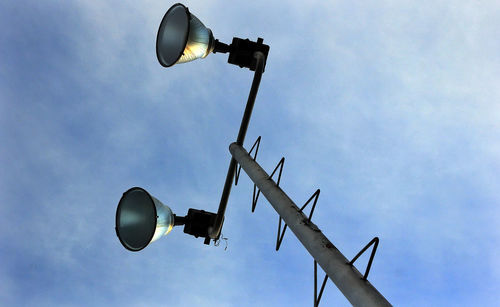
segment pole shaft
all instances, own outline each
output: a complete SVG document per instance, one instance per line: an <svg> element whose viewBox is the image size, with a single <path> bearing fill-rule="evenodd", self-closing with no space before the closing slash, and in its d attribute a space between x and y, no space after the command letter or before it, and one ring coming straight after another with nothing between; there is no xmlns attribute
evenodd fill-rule
<svg viewBox="0 0 500 307"><path fill-rule="evenodd" d="M229 148L232 156L241 166L292 231L303 245L322 268L333 282L353 306L392 306L368 281L363 280L363 277L355 267L348 264L349 262L345 257L328 239L315 224L309 221L308 219L288 196L252 158L240 144L232 143Z"/></svg>
<svg viewBox="0 0 500 307"><path fill-rule="evenodd" d="M266 59L262 52L257 51L253 54L256 60L256 67L251 87L242 119L236 143L240 145L243 145L255 101L262 76ZM209 230L210 239L216 239L220 236L225 212L232 185L237 163L233 158L231 158L225 181L225 182L216 218L213 226Z"/></svg>

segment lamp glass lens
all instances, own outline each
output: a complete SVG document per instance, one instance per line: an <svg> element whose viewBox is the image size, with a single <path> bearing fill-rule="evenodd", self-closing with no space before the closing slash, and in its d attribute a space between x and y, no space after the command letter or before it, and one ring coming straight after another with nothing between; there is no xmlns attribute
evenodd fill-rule
<svg viewBox="0 0 500 307"><path fill-rule="evenodd" d="M117 208L116 227L118 236L125 247L134 251L140 250L147 246L151 240L155 231L156 225L156 214L155 205L149 194L144 190L140 188L132 188L123 195Z"/></svg>
<svg viewBox="0 0 500 307"><path fill-rule="evenodd" d="M181 56L186 46L189 27L189 14L184 6L180 4L176 4L170 8L165 15L160 25L157 38L157 53L158 59L163 66L170 66L176 63Z"/></svg>

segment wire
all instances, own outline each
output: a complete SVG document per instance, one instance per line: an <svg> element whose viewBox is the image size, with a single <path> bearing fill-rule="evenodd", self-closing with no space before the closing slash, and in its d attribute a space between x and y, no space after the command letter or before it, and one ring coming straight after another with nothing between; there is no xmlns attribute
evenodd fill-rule
<svg viewBox="0 0 500 307"><path fill-rule="evenodd" d="M214 246L218 247L220 244L221 240L224 240L225 242L225 246L224 250L226 251L228 247L228 238L223 236L222 232L221 234L221 239L214 240Z"/></svg>

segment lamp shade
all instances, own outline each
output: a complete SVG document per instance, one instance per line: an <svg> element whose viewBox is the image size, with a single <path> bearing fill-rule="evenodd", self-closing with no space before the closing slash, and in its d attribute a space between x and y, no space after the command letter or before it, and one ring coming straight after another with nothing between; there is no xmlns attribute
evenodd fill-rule
<svg viewBox="0 0 500 307"><path fill-rule="evenodd" d="M145 190L139 187L133 187L124 193L119 202L116 213L116 232L120 241L125 248L132 251L138 251L144 248L150 243L169 233L174 225L174 216L171 210L168 206L162 204L159 200L152 196Z"/></svg>
<svg viewBox="0 0 500 307"><path fill-rule="evenodd" d="M206 28L198 18L189 12L188 8L178 2L172 6L165 14L160 24L157 36L156 47L157 58L162 66L167 67L171 66L177 63L183 63L206 57L214 48L214 38L210 29Z"/></svg>

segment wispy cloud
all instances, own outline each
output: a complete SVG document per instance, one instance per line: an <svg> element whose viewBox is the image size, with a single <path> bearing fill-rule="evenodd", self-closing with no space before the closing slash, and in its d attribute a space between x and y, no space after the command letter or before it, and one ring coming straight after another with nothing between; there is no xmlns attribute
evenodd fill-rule
<svg viewBox="0 0 500 307"><path fill-rule="evenodd" d="M3 41L0 78L2 163L0 210L2 253L0 299L12 305L114 305L235 306L275 305L298 306L309 304L312 287L312 260L289 232L279 253L273 252L277 216L263 198L254 214L250 215L251 183L243 174L241 184L233 190L223 233L229 237L229 249L208 247L178 230L139 253L127 253L113 234L115 208L122 192L133 185L143 186L181 215L190 207L216 211L229 160L228 144L234 140L250 84L251 73L225 64L225 57L213 54L204 60L166 70L156 63L154 48L157 27L165 10L173 3L147 2L69 2L62 5L48 1L29 5L22 2L2 4L0 23ZM319 187L322 191L314 219L326 235L350 258L376 234L382 241L369 279L394 305L494 305L498 299L498 264L499 175L499 82L498 6L494 3L404 3L380 2L372 6L344 2L234 3L185 3L224 42L235 36L253 39L261 36L272 46L247 138L247 147L258 134L264 136L258 161L270 171L283 154L286 158L282 187L300 205ZM348 303L330 283L323 303L337 305Z"/></svg>

